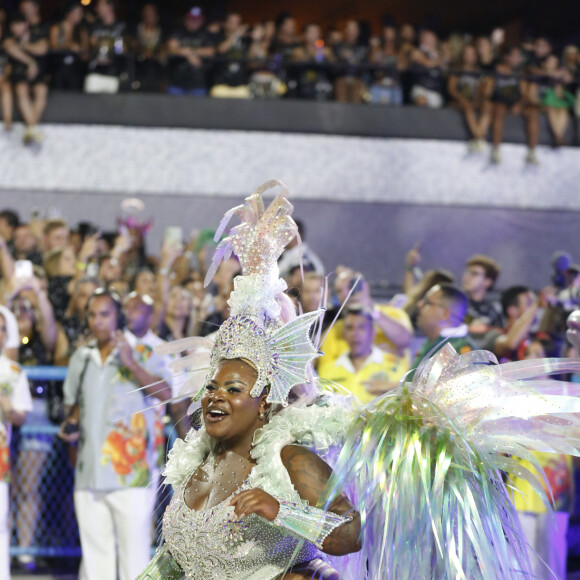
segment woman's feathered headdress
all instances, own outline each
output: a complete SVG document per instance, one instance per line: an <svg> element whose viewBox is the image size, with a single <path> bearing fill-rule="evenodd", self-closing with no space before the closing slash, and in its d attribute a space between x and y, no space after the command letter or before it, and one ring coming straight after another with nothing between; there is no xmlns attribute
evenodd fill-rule
<svg viewBox="0 0 580 580"><path fill-rule="evenodd" d="M225 214L216 232L215 241L219 240L232 217L237 215L242 223L231 229L217 247L205 280L206 287L223 261L235 255L240 262L242 275L234 279L234 289L228 301L230 315L217 332L213 343L195 337L164 345L157 350L176 353L191 349L197 351L195 355L174 361L173 370L187 370L194 371L184 388L198 400L203 392L203 386L214 374L221 359L248 359L256 368L258 376L250 395L257 397L268 387L267 402L286 405L290 390L295 386L309 381L309 365L319 355L310 338L310 329L323 313L322 309L302 315L288 322L283 321L283 307L280 296L288 286L279 276L277 262L288 243L298 235L297 226L291 217L293 207L286 197L288 190L281 181L272 180L265 183L246 199L244 204L233 208ZM262 197L263 192L276 187L283 188L266 210ZM200 364L204 350L209 356L204 375L205 381L200 384Z"/></svg>

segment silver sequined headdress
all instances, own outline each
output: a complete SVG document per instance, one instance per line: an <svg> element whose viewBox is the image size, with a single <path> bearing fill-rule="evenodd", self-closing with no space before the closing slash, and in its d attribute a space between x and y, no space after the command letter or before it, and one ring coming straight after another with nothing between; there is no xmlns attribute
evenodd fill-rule
<svg viewBox="0 0 580 580"><path fill-rule="evenodd" d="M310 381L308 369L313 359L319 355L310 338L310 328L321 316L322 310L307 313L285 323L282 319L283 308L279 297L288 286L279 276L277 262L285 247L298 233L296 224L291 217L293 207L286 197L288 190L280 181L272 180L259 187L243 204L227 211L216 232L216 241L221 237L231 218L235 215L241 220L240 225L233 227L217 247L205 280L205 286L211 281L221 262L235 255L240 262L242 274L234 279L234 289L229 298L230 316L222 325L216 334L204 375L205 379L200 385L198 376L190 381L195 401L201 397L204 386L214 374L220 362L225 359L247 359L257 369L258 377L251 391L251 397L257 397L268 387L267 402L286 405L291 387ZM203 347L202 339L185 339L167 347L163 351ZM278 186L281 190L266 210L262 197L263 192ZM194 370L190 362L182 359L174 363L174 370ZM198 364L203 356L196 355L195 360Z"/></svg>

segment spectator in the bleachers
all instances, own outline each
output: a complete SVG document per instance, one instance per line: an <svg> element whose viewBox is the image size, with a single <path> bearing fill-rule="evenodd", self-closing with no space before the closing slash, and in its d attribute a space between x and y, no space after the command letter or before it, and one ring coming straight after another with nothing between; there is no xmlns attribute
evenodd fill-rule
<svg viewBox="0 0 580 580"><path fill-rule="evenodd" d="M493 288L501 271L497 262L488 256L478 254L469 258L466 263L461 282L461 286L469 300L465 321L468 322L470 334L482 334L493 328L501 328L503 324L499 305L489 298L489 293Z"/></svg>
<svg viewBox="0 0 580 580"><path fill-rule="evenodd" d="M8 301L9 306L17 319L20 337L19 356L19 362L28 366L47 365L52 363L57 334L56 320L51 303L40 279L35 277L15 281L14 288Z"/></svg>
<svg viewBox="0 0 580 580"><path fill-rule="evenodd" d="M40 266L42 263L42 253L39 248L39 242L28 223L20 223L15 230L13 240L13 255L15 260L29 260L34 264Z"/></svg>
<svg viewBox="0 0 580 580"><path fill-rule="evenodd" d="M320 307L324 307L326 306L323 300L324 296L323 296L325 285L325 278L322 274L315 272L309 272L304 275L304 279L300 287L299 301L301 308L304 313L312 312Z"/></svg>
<svg viewBox="0 0 580 580"><path fill-rule="evenodd" d="M327 65L335 60L333 53L325 44L321 34L320 24L310 23L303 28L302 42L294 51L292 58L293 62L299 65L295 73L295 80L297 84L297 97L322 101L330 99L332 92L332 86Z"/></svg>
<svg viewBox="0 0 580 580"><path fill-rule="evenodd" d="M485 147L485 139L491 120L491 104L484 94L485 88L482 78L482 72L477 63L477 53L474 45L466 45L463 50L462 61L456 69L450 71L448 79L448 93L452 101L452 105L456 106L463 112L471 137L469 141L469 150L475 152L483 152ZM478 118L477 112L481 113Z"/></svg>
<svg viewBox="0 0 580 580"><path fill-rule="evenodd" d="M92 27L90 31L90 41L91 59L84 85L85 93L118 93L120 86L120 79L125 67L124 55L127 49L126 24L118 20L115 4L114 0L98 0L96 6L98 20Z"/></svg>
<svg viewBox="0 0 580 580"><path fill-rule="evenodd" d="M351 19L346 22L344 29L343 38L342 42L338 43L333 49L337 62L341 66L339 75L335 82L335 99L339 102L343 102L358 103L362 102L365 86L362 78L363 72L360 67L368 58L368 47L361 44L360 33L360 26L357 20Z"/></svg>
<svg viewBox="0 0 580 580"><path fill-rule="evenodd" d="M251 39L252 41L248 57L252 60L252 67L254 71L260 62L264 66L270 54L270 49L274 40L276 32L276 26L274 20L266 20L253 26L251 32Z"/></svg>
<svg viewBox="0 0 580 580"><path fill-rule="evenodd" d="M552 45L549 39L545 36L537 36L534 40L531 54L527 54L527 65L530 73L534 74L538 74L541 72L542 66L546 58L552 54Z"/></svg>
<svg viewBox="0 0 580 580"><path fill-rule="evenodd" d="M399 28L400 49L401 55L404 60L404 65L406 69L411 63L412 54L417 49L416 40L416 32L414 26L409 23L405 23Z"/></svg>
<svg viewBox="0 0 580 580"><path fill-rule="evenodd" d="M16 230L20 223L20 219L18 213L9 209L0 211L0 238L6 243L9 250L13 250L14 237L16 232Z"/></svg>
<svg viewBox="0 0 580 580"><path fill-rule="evenodd" d="M574 83L576 82L580 63L580 52L577 46L573 45L568 45L563 49L561 66L568 74L571 80L567 88L572 91L574 90Z"/></svg>
<svg viewBox="0 0 580 580"><path fill-rule="evenodd" d="M57 327L51 305L39 279L35 277L27 281L21 281L15 289L16 293L10 302L11 308L17 319L20 339L18 358L19 363L28 366L40 366L52 364L57 334ZM51 437L47 435L39 435L33 438L29 437L23 438L19 446L16 464L14 492L15 510L15 519L19 549L29 550L33 545L39 521L41 506L40 488L38 484L43 469L51 449ZM33 422L42 427L49 426L47 394L43 383L31 384L33 396ZM29 554L24 554L19 557L20 564L29 569L35 569L35 559Z"/></svg>
<svg viewBox="0 0 580 580"><path fill-rule="evenodd" d="M493 329L488 332L482 347L494 353L501 362L523 360L526 347L531 336L531 329L536 322L540 309L548 305L547 298L544 292L540 292L537 296L527 287L519 285L507 288L501 295L502 310L506 323L504 329Z"/></svg>
<svg viewBox="0 0 580 580"><path fill-rule="evenodd" d="M67 246L69 241L69 229L66 221L60 218L53 218L55 219L50 219L44 224L43 231L42 249L45 253L54 249Z"/></svg>
<svg viewBox="0 0 580 580"><path fill-rule="evenodd" d="M335 319L339 309L346 302L347 306L361 306L371 313L376 329L374 344L386 352L392 353L403 359L408 364L408 354L407 350L413 335L412 325L407 315L401 308L388 304L379 304L374 302L371 296L369 284L361 275L347 268L342 268L335 278L335 289L337 304L335 308L327 310L325 324L330 324ZM324 345L325 356L330 360L335 360L347 350L347 345L342 336L343 320L339 318L327 333Z"/></svg>
<svg viewBox="0 0 580 580"><path fill-rule="evenodd" d="M248 24L243 23L241 14L237 12L230 12L226 16L221 32L216 39L216 54L218 58L214 68L213 85L210 95L214 97L249 98L248 80L246 60L252 41L248 34L249 28Z"/></svg>
<svg viewBox="0 0 580 580"><path fill-rule="evenodd" d="M169 56L172 57L169 63L169 82L168 93L175 95L205 96L208 91L208 84L207 71L203 60L215 57L215 38L204 28L204 18L201 8L193 7L185 15L183 27L173 33L169 39L167 47Z"/></svg>
<svg viewBox="0 0 580 580"><path fill-rule="evenodd" d="M270 47L270 53L281 62L279 64L284 64L292 60L295 50L301 45L297 33L296 20L290 13L282 13L276 20L276 32Z"/></svg>
<svg viewBox="0 0 580 580"><path fill-rule="evenodd" d="M2 314L7 325L7 337L4 346L4 354L14 361L18 361L18 350L20 343L17 319L5 303L5 299L10 297L13 288L15 267L14 262L4 238L0 234L0 273L2 277L0 281L0 313Z"/></svg>
<svg viewBox="0 0 580 580"><path fill-rule="evenodd" d="M541 78L546 80L543 82L544 90L540 92L540 87L538 87L540 101L546 112L550 128L552 132L555 146L558 147L566 144L565 137L570 119L570 111L574 105L575 99L573 94L567 90L567 86L571 83L572 77L568 71L559 65L558 56L551 54L544 59L541 68Z"/></svg>
<svg viewBox="0 0 580 580"><path fill-rule="evenodd" d="M61 319L68 307L74 278L80 277L77 267L77 259L71 246L65 246L45 253L43 261L43 267L48 278L48 282L50 297L57 319Z"/></svg>
<svg viewBox="0 0 580 580"><path fill-rule="evenodd" d="M149 268L144 268L139 271L133 279L131 285L132 291L154 297L156 296L156 276Z"/></svg>
<svg viewBox="0 0 580 580"><path fill-rule="evenodd" d="M394 25L388 23L383 27L381 38L372 38L371 43L371 51L370 62L380 66L374 73L370 90L371 102L379 104L394 105L403 105L403 92L401 84L401 72L406 68L406 61L398 45L397 31Z"/></svg>
<svg viewBox="0 0 580 580"><path fill-rule="evenodd" d="M121 266L123 277L129 281L138 271L144 268L156 268L156 261L147 254L146 245L146 235L149 231L152 225L151 220L142 223L132 218L119 221L119 233L114 237L113 246L110 252L112 256L116 258Z"/></svg>
<svg viewBox="0 0 580 580"><path fill-rule="evenodd" d="M248 53L248 59L247 67L250 74L249 85L250 94L254 98L278 98L285 94L287 88L282 79L276 72L280 72L280 68L281 63L273 63L270 53L270 49L276 32L275 24L273 20L267 20L254 26L251 31L251 44Z"/></svg>
<svg viewBox="0 0 580 580"><path fill-rule="evenodd" d="M395 295L391 301L391 304L403 308L410 318L414 328L417 328L417 319L419 312L420 303L427 293L432 288L437 285L454 283L454 275L443 269L433 269L423 273L419 266L421 261L420 243L407 252L405 259L405 272L402 287L404 295Z"/></svg>
<svg viewBox="0 0 580 580"><path fill-rule="evenodd" d="M434 269L423 273L420 267L422 259L420 250L422 242L418 242L412 249L408 251L405 257L405 270L402 287L405 300L396 295L391 302L397 303L401 307L403 307L412 320L414 328L416 325L416 320L418 313L418 303L433 286L440 284L454 284L454 276L449 271L442 269Z"/></svg>
<svg viewBox="0 0 580 580"><path fill-rule="evenodd" d="M444 86L443 77L444 69L447 64L443 55L439 50L437 34L430 30L421 30L419 37L419 47L414 50L411 56L412 73L414 78L411 94L412 103L418 106L433 108L441 108L444 102L443 97Z"/></svg>
<svg viewBox="0 0 580 580"><path fill-rule="evenodd" d="M26 374L19 364L7 357L4 351L7 335L7 325L4 314L0 311L0 383L2 387L0 395L0 520L2 524L0 528L0 577L7 580L11 577L10 572L10 557L9 550L11 542L10 528L8 524L10 520L9 495L9 484L11 479L10 443L12 426L20 426L24 424L28 412L32 410L32 403Z"/></svg>
<svg viewBox="0 0 580 580"><path fill-rule="evenodd" d="M98 277L105 285L122 278L123 270L119 261L116 257L111 254L105 254L99 257L99 264Z"/></svg>
<svg viewBox="0 0 580 580"><path fill-rule="evenodd" d="M491 157L492 163L501 163L501 157L499 148L502 138L505 118L506 114L523 114L525 120L528 146L528 150L525 162L537 165L538 161L535 148L537 144L539 127L538 110L536 103L530 103L528 99L530 87L526 81L522 78L521 67L523 63L521 49L516 46L504 48L503 56L488 84L488 89L493 106L492 113L492 135L493 145Z"/></svg>
<svg viewBox="0 0 580 580"><path fill-rule="evenodd" d="M409 317L415 329L417 326L417 319L419 312L421 301L430 289L437 285L446 284L454 284L455 280L451 272L443 269L436 269L425 272L421 280L411 289L406 294L406 300L402 307ZM401 306L395 302L394 306Z"/></svg>
<svg viewBox="0 0 580 580"><path fill-rule="evenodd" d="M476 43L475 43L477 54L477 60L478 66L484 74L488 75L494 72L497 62L494 53L493 45L490 39L486 36L481 36L476 39Z"/></svg>
<svg viewBox="0 0 580 580"><path fill-rule="evenodd" d="M417 325L427 339L416 355L412 365L415 369L427 354L434 354L436 346L447 341L460 355L473 350L474 346L468 335L468 326L463 323L468 305L467 296L456 287L449 284L442 284L432 287L419 304L419 312L417 320Z"/></svg>
<svg viewBox="0 0 580 580"><path fill-rule="evenodd" d="M189 326L192 309L192 298L190 293L184 288L180 286L174 286L170 289L165 315L159 326L157 335L164 340L169 341L180 339L189 336Z"/></svg>
<svg viewBox="0 0 580 580"><path fill-rule="evenodd" d="M101 287L101 281L96 278L86 277L82 277L75 282L74 290L69 302L68 308L59 322L59 329L55 351L55 359L54 364L57 366L67 366L72 353L89 339L88 334L88 328L86 322L86 305L90 297L97 289Z"/></svg>
<svg viewBox="0 0 580 580"><path fill-rule="evenodd" d="M6 9L0 5L0 93L2 117L5 129L8 133L12 130L13 112L13 89L11 81L10 69L8 56L4 48L4 43L9 33L8 19Z"/></svg>
<svg viewBox="0 0 580 580"><path fill-rule="evenodd" d="M306 236L305 227L301 219L295 219L298 229L298 233L302 241L301 248L298 242L298 237L293 238L286 247L278 262L281 277L286 278L297 267L299 267L301 262L306 270L315 271L320 274L325 274L324 266L322 261L318 256L308 245L305 240Z"/></svg>
<svg viewBox="0 0 580 580"><path fill-rule="evenodd" d="M336 47L342 43L344 39L343 33L335 26L329 26L326 30L324 38L325 44L328 48L334 52Z"/></svg>
<svg viewBox="0 0 580 580"><path fill-rule="evenodd" d="M327 360L325 356L319 365L318 372L321 379L338 383L349 391L365 404L371 401L377 396L397 386L400 379L408 369L408 362L404 358L380 349L374 344L375 332L373 313L362 306L353 306L346 309L343 319L342 334L348 349L335 360Z"/></svg>
<svg viewBox="0 0 580 580"><path fill-rule="evenodd" d="M145 91L158 92L161 87L163 72L162 61L165 57L163 32L159 22L159 11L157 5L153 2L146 2L141 9L141 20L138 24L135 37L134 49L136 57L135 68L135 79L140 90Z"/></svg>
<svg viewBox="0 0 580 580"><path fill-rule="evenodd" d="M52 67L52 87L61 90L67 90L82 91L86 69L86 63L89 53L89 33L83 21L83 7L76 2L68 4L63 19L52 26L50 30L50 43Z"/></svg>
<svg viewBox="0 0 580 580"><path fill-rule="evenodd" d="M69 245L57 247L44 253L43 265L48 278L49 295L54 308L57 319L61 319L68 307L70 297L74 291L74 285L76 281L86 274L87 270L92 270L88 273L94 276L93 265L88 263L92 260L97 260L99 241L99 232L85 237L78 255L75 255L74 249Z"/></svg>
<svg viewBox="0 0 580 580"><path fill-rule="evenodd" d="M441 51L445 59L453 69L460 68L464 63L464 49L470 43L466 43L464 35L454 32L444 41L441 44ZM477 61L476 56L474 61Z"/></svg>
<svg viewBox="0 0 580 580"><path fill-rule="evenodd" d="M153 352L140 352L130 345L122 331L122 304L117 296L105 291L98 291L89 299L87 319L94 341L76 351L71 359L64 386L66 417L58 435L66 442L78 444L78 459L76 463L74 500L82 548L81 580L134 580L145 567L150 558L151 528L154 494L150 487L155 459L155 413L151 406L153 397L163 401L171 398L171 386L160 381L169 379L164 359ZM73 434L67 426L79 426ZM124 451L129 448L133 451L128 454Z"/></svg>
<svg viewBox="0 0 580 580"><path fill-rule="evenodd" d="M18 105L26 126L23 136L23 144L29 144L42 141L42 134L38 128L47 103L48 89L47 54L49 47L47 26L41 21L38 2L34 0L23 0L19 6L21 14L13 17L10 26L10 34L4 43L4 48L9 56L11 68L11 79L14 86Z"/></svg>

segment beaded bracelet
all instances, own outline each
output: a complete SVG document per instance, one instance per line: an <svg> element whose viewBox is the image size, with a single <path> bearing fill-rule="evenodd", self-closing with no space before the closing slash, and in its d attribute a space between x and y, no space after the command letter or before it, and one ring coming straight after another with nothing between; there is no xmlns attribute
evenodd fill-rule
<svg viewBox="0 0 580 580"><path fill-rule="evenodd" d="M305 506L283 500L277 498L279 505L279 510L278 514L272 523L287 530L293 535L299 538L307 540L321 550L325 540L334 529L345 523L352 521L352 516L343 516L327 511L307 505Z"/></svg>

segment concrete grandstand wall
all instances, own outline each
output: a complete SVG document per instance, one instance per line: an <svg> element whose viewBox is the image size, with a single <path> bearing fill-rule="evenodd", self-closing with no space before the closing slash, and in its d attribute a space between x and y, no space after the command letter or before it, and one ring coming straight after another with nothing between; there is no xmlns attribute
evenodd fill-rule
<svg viewBox="0 0 580 580"><path fill-rule="evenodd" d="M540 167L529 167L524 164L525 147L520 119L511 119L507 129L508 143L502 147L503 164L491 167L487 156L467 155L461 116L455 111L428 111L412 108L392 109L295 102L260 103L256 102L231 103L150 96L91 97L58 95L51 100L43 145L39 148L22 148L19 129L0 138L0 206L17 208L25 218L32 207L57 207L72 222L89 219L106 228L113 227L123 198L134 195L145 200L147 213L156 219L149 245L156 251L166 226L176 224L188 229L215 225L224 211L267 179L277 177L288 183L297 208L296 215L306 221L308 240L330 267L343 262L361 269L371 281L397 283L402 279L404 251L422 239L426 268L440 266L459 273L467 256L478 251L491 254L505 266L500 286L522 281L538 287L549 281L549 255L558 248L572 252L580 246L578 219L580 215L580 148L572 147L555 150L545 146L539 148ZM306 126L318 135L300 132ZM177 128L181 111L184 128ZM214 124L221 130L207 129Z"/></svg>

